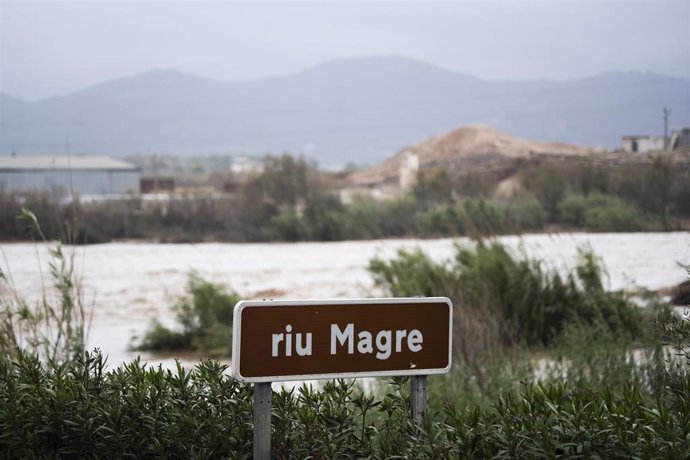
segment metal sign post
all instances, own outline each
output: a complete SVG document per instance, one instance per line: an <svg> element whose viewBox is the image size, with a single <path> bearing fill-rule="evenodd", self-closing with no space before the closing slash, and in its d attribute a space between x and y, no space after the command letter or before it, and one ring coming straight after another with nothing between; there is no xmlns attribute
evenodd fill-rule
<svg viewBox="0 0 690 460"><path fill-rule="evenodd" d="M411 417L414 422L421 422L426 412L427 400L427 380L426 375L417 375L411 377L411 386L410 390L411 406Z"/></svg>
<svg viewBox="0 0 690 460"><path fill-rule="evenodd" d="M254 425L253 442L253 458L259 460L266 460L270 459L271 449L271 420L272 398L271 382L254 383L254 396L253 419Z"/></svg>

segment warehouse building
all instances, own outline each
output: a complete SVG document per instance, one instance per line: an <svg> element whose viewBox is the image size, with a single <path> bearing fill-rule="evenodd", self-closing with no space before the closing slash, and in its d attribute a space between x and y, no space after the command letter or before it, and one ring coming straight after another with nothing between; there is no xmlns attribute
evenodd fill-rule
<svg viewBox="0 0 690 460"><path fill-rule="evenodd" d="M0 187L6 191L25 192L33 190L46 190L57 193L66 193L72 190L78 195L112 195L139 194L141 172L137 166L120 160L103 156L95 156L77 155L75 156L0 156Z"/></svg>

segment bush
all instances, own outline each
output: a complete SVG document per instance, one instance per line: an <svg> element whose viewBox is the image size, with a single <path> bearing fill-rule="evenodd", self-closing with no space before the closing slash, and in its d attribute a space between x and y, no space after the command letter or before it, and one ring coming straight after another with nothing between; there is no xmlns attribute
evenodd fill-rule
<svg viewBox="0 0 690 460"><path fill-rule="evenodd" d="M488 236L507 232L510 228L510 219L506 207L501 203L481 198L474 199L470 198L462 201L460 205L462 225L470 235Z"/></svg>
<svg viewBox="0 0 690 460"><path fill-rule="evenodd" d="M641 215L638 210L619 199L619 203L587 209L584 214L584 227L588 230L602 232L607 231L622 232L641 231L646 229L645 219Z"/></svg>
<svg viewBox="0 0 690 460"><path fill-rule="evenodd" d="M555 221L557 217L557 208L558 204L563 198L565 191L565 185L568 184L569 171L564 170L563 165L555 164L545 163L526 172L527 176L524 181L525 185L529 191L535 195L545 210L549 221Z"/></svg>
<svg viewBox="0 0 690 460"><path fill-rule="evenodd" d="M441 263L435 263L421 251L410 252L400 251L396 259L385 261L376 258L371 261L369 267L376 284L394 296L427 296L444 295L450 297L456 307L456 317L477 317L477 309L485 325L495 320L499 322L503 344L550 345L568 324L603 325L615 334L623 334L633 338L645 338L645 314L623 292L605 292L602 279L602 268L597 258L590 252L581 250L579 263L565 279L557 273L544 270L540 261L514 258L502 244L480 242L473 248L457 246L454 259ZM464 335L456 331L456 338Z"/></svg>
<svg viewBox="0 0 690 460"><path fill-rule="evenodd" d="M284 387L273 394L272 418L272 458L487 458L502 457L687 458L690 409L686 399L690 389L690 325L665 309L657 320L662 345L670 347L666 361L656 359L636 366L613 333L607 330L575 328L561 336L570 360L565 373L546 374L540 383L531 383L529 368L496 360L490 368L491 385L481 388L471 369L461 364L448 375L429 377L430 407L422 423L411 422L407 378L393 378L388 385L374 386L378 394L367 395L350 381L326 381L319 390L307 384L289 390ZM98 352L77 354L70 366L44 367L36 357L20 349L12 360L0 360L0 458L95 458L158 457L187 458L250 457L252 452L252 387L228 377L227 366L209 360L188 371L178 363L174 371L148 367L137 360L107 372L105 358ZM598 290L598 284L592 277L587 285Z"/></svg>
<svg viewBox="0 0 690 460"><path fill-rule="evenodd" d="M527 194L515 198L508 203L508 209L509 217L513 227L518 230L539 230L543 227L547 219L547 215L546 211L540 202L532 195Z"/></svg>
<svg viewBox="0 0 690 460"><path fill-rule="evenodd" d="M416 220L419 231L425 235L459 235L464 234L465 229L460 208L452 205L442 205L430 209L417 215Z"/></svg>
<svg viewBox="0 0 690 460"><path fill-rule="evenodd" d="M486 404L464 399L462 393L451 393L439 411L438 400L421 423L411 423L407 379L394 378L380 397L357 390L351 381L326 381L320 389L307 385L288 390L284 387L273 394L272 427L272 458L531 458L535 457L650 458L687 458L690 411L687 398L690 381L687 361L680 370L662 368L661 392L653 396L633 382L618 390L599 389L557 381L516 384L511 376L509 384L519 389L496 393ZM47 371L32 357L23 353L13 362L0 362L0 455L4 458L88 458L157 457L190 458L248 458L252 452L252 388L227 376L227 366L209 360L188 371L178 364L174 371L147 367L137 360L108 372L101 354L82 353L69 370L61 367ZM467 387L466 373L456 372L447 377L430 378L432 399L439 383L459 392Z"/></svg>
<svg viewBox="0 0 690 460"><path fill-rule="evenodd" d="M578 227L583 227L591 231L637 231L645 229L647 220L637 208L619 198L595 193L587 196L581 195L568 195L558 204L558 212L561 221Z"/></svg>
<svg viewBox="0 0 690 460"><path fill-rule="evenodd" d="M671 292L671 296L670 303L673 305L682 306L686 307L690 306L690 280L686 280L673 288Z"/></svg>
<svg viewBox="0 0 690 460"><path fill-rule="evenodd" d="M286 211L272 218L270 225L270 238L275 240L284 241L301 241L307 239L309 234L309 230L303 218L291 211Z"/></svg>
<svg viewBox="0 0 690 460"><path fill-rule="evenodd" d="M587 196L581 195L568 195L558 206L560 221L579 227L583 227L591 231L639 231L645 229L647 220L638 209L619 198L611 196L598 194L592 194Z"/></svg>
<svg viewBox="0 0 690 460"><path fill-rule="evenodd" d="M230 354L231 347L233 312L235 304L241 299L235 292L226 293L221 287L204 280L197 275L193 273L189 277L187 288L187 295L180 297L172 308L175 313L178 330L172 330L165 327L158 320L153 321L140 344L136 346L136 350L149 351L169 351L186 350L202 352L210 356L226 356Z"/></svg>
<svg viewBox="0 0 690 460"><path fill-rule="evenodd" d="M3 434L0 444L0 456L5 458L66 457L74 458L171 457L177 458L216 457L223 455L249 456L251 451L251 388L222 375L226 368L215 362L202 363L190 372L179 366L174 372L148 368L137 360L107 373L103 355L87 353L78 358L71 369L58 368L51 372L45 371L35 359L23 354L12 364L0 363L0 430Z"/></svg>
<svg viewBox="0 0 690 460"><path fill-rule="evenodd" d="M590 204L586 196L577 194L569 194L558 205L558 215L561 222L578 227L584 227L584 215Z"/></svg>
<svg viewBox="0 0 690 460"><path fill-rule="evenodd" d="M546 381L566 381L571 388L587 388L593 391L602 392L606 390L621 392L633 386L648 395L657 394L660 388L658 371L663 367L660 361L664 357L661 347L654 343L632 350L630 338L623 334L618 334L600 324L591 326L570 323L555 341L552 359L544 370Z"/></svg>
<svg viewBox="0 0 690 460"><path fill-rule="evenodd" d="M384 236L380 220L379 209L376 203L369 201L362 201L345 206L344 211L343 221L346 227L345 233L347 238L356 239L375 239Z"/></svg>
<svg viewBox="0 0 690 460"><path fill-rule="evenodd" d="M647 401L634 386L621 393L604 392L599 393L561 383L549 385L527 385L518 396L507 395L495 400L495 410L483 412L474 408L458 412L449 409L446 429L455 434L448 447L448 456L465 456L472 458L504 457L509 458L562 458L577 457L610 458L684 458L687 454L688 415L690 406L674 407L671 401Z"/></svg>
<svg viewBox="0 0 690 460"><path fill-rule="evenodd" d="M412 235L416 233L416 224L415 217L417 210L417 204L413 199L408 197L381 203L379 209L379 220L382 234L390 237L407 236Z"/></svg>

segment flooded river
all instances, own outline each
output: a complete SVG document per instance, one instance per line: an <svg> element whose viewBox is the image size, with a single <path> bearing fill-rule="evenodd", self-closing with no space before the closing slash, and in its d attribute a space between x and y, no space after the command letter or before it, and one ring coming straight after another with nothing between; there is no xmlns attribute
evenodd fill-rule
<svg viewBox="0 0 690 460"><path fill-rule="evenodd" d="M171 306L177 296L183 294L189 272L195 271L203 277L240 293L243 298L322 298L367 297L379 295L366 268L371 257L392 258L399 249L421 248L438 261L452 256L454 243L471 244L465 239L406 240L401 239L326 243L198 244L163 244L124 242L66 249L73 252L86 302L93 307L93 321L89 339L89 347L98 347L109 355L110 367L134 357L138 354L127 350L131 337L142 333L153 317L172 325ZM608 285L611 290L638 286L657 289L679 283L688 276L678 263L690 263L690 233L594 234L546 234L500 237L500 241L517 251L539 259L554 269L565 270L575 264L578 247L589 246L601 257L608 272ZM10 275L17 289L27 298L37 298L41 293L41 283L49 279L46 273L49 259L46 246L27 243L0 244L3 258L0 262L3 270ZM150 362L171 362L142 354Z"/></svg>

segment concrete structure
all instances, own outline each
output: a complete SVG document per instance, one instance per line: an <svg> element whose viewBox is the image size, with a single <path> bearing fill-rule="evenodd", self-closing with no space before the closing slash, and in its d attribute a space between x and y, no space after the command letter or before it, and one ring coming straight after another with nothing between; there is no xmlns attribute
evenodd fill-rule
<svg viewBox="0 0 690 460"><path fill-rule="evenodd" d="M686 128L672 130L669 142L669 150L677 150L682 148L686 148L690 147L690 127L684 127Z"/></svg>
<svg viewBox="0 0 690 460"><path fill-rule="evenodd" d="M139 194L141 172L137 166L120 160L102 156L90 156L77 155L73 156L0 156L0 186L9 191L23 192L33 190L47 190L57 193L69 193L72 189L76 195L119 195L131 193Z"/></svg>
<svg viewBox="0 0 690 460"><path fill-rule="evenodd" d="M142 194L157 193L163 192L164 193L171 193L175 191L175 179L170 177L157 177L142 177L140 181L140 191Z"/></svg>
<svg viewBox="0 0 690 460"><path fill-rule="evenodd" d="M244 175L252 173L261 173L263 170L263 160L259 158L252 157L246 156L234 156L231 160L230 171L235 174L240 175Z"/></svg>
<svg viewBox="0 0 690 460"><path fill-rule="evenodd" d="M680 149L690 147L690 128L684 126L684 128L672 130L668 140L668 144L666 147L664 136L636 135L628 135L622 137L623 151L633 153L643 153L655 151L662 151L666 150L671 151Z"/></svg>
<svg viewBox="0 0 690 460"><path fill-rule="evenodd" d="M417 184L420 164L418 155L410 151L405 151L402 156L400 165L399 180L400 189L405 192L412 190Z"/></svg>
<svg viewBox="0 0 690 460"><path fill-rule="evenodd" d="M622 137L623 143L623 151L633 153L643 153L653 151L660 151L664 150L664 136L636 135L627 135Z"/></svg>

